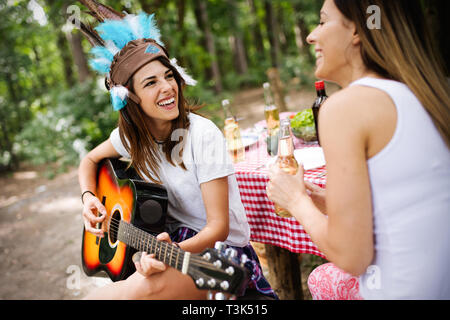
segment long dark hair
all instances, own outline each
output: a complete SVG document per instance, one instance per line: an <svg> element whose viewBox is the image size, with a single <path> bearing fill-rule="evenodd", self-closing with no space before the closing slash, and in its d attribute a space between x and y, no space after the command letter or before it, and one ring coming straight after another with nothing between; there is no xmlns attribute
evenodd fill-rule
<svg viewBox="0 0 450 320"><path fill-rule="evenodd" d="M125 148L131 157L131 164L137 172L143 178L146 176L156 183L161 183L159 173L159 164L162 160L159 155L158 150L158 144L153 137L149 129L145 120L147 116L139 105L130 99L125 107L120 111L118 123L120 138ZM172 125L171 131L169 137L163 144L163 152L167 161L173 165L176 165L172 156L172 151L176 144L180 143L184 144L184 139L180 142L171 140L172 132L177 129L188 129L190 124L188 114L192 109L187 103L183 95L184 80L178 72L165 57L160 57L155 60L159 60L162 64L172 70L178 86L178 102L179 116L171 121ZM132 77L127 84L128 89L133 91ZM184 163L181 160L180 166L186 171ZM179 156L182 157L183 144Z"/></svg>
<svg viewBox="0 0 450 320"><path fill-rule="evenodd" d="M336 7L347 19L355 23L357 32L361 40L361 56L366 67L384 77L390 79L405 83L417 97L427 111L448 147L450 148L450 109L449 85L445 76L444 65L428 28L419 0L334 0ZM366 22L368 16L366 11L371 4L379 7L381 12L381 29L368 29Z"/></svg>

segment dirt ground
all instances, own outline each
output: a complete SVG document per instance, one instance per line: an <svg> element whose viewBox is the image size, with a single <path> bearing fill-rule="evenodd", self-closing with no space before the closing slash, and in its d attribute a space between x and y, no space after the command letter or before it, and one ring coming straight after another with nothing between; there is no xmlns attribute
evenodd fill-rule
<svg viewBox="0 0 450 320"><path fill-rule="evenodd" d="M16 172L0 177L0 300L19 299L31 299L70 300L83 298L91 289L109 282L109 279L101 277L86 277L81 266L81 238L83 225L81 215L82 207L77 177L77 169L73 168L51 180L44 178L45 167L24 167ZM237 96L233 101L239 101L238 116L242 118L241 127L245 128L264 118L262 89L254 89ZM290 111L298 111L308 107L313 103L315 93L311 92L291 93L286 99ZM263 245L255 244L262 261L266 273L267 271Z"/></svg>

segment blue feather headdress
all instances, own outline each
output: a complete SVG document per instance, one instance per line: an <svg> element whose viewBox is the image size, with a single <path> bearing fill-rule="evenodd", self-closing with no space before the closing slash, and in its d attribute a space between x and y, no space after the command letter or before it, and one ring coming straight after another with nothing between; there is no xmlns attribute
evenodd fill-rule
<svg viewBox="0 0 450 320"><path fill-rule="evenodd" d="M137 15L128 14L120 19L110 20L106 20L98 25L95 30L99 38L90 52L92 57L89 61L90 67L102 75L105 75L108 83L111 96L111 101L115 111L123 108L127 103L128 97L139 103L138 98L134 95L126 88L125 83L129 78L127 72L133 73L144 64L160 56L166 57L181 76L186 84L191 85L195 85L196 81L185 72L184 69L177 65L176 59L168 59L167 53L161 40L161 36L153 14L148 15L142 12ZM129 54L130 59L134 59L139 62L133 64L136 70L121 70L122 74L117 71L121 62L129 58L127 56L123 57L119 52L126 46L130 46L130 43L134 44L134 40L141 40L146 39L146 43L140 43L133 52L133 57ZM119 57L122 61L118 61Z"/></svg>

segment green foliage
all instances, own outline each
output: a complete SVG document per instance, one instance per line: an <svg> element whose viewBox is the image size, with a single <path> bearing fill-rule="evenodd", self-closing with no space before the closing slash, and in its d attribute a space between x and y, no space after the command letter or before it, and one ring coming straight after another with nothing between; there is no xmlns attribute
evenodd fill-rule
<svg viewBox="0 0 450 320"><path fill-rule="evenodd" d="M15 152L23 159L35 164L54 163L63 170L68 166L77 164L80 157L92 148L108 138L109 134L117 122L117 112L114 112L109 102L109 96L105 90L100 89L95 83L88 81L73 88L60 93L54 91L41 97L32 103L33 118L15 139Z"/></svg>
<svg viewBox="0 0 450 320"><path fill-rule="evenodd" d="M106 139L117 121L117 113L113 111L104 88L93 80L78 84L79 65L70 36L62 31L67 18L65 11L68 5L75 4L85 11L80 3L51 0L33 0L44 9L47 23L39 23L30 8L30 0L10 0L0 2L0 65L0 171L13 169L20 161L29 161L36 164L51 163L60 168L76 164L81 155ZM268 34L275 31L265 21L266 13L263 1L237 0L206 0L207 13L216 51L215 57L207 50L204 33L199 24L193 1L170 0L156 1L102 0L119 11L137 13L142 7L155 13L163 40L171 56L198 81L197 86L185 88L185 96L191 105L203 105L199 111L221 127L223 122L221 104L222 99L232 99L236 91L247 88L260 87L267 79L266 70L272 66ZM303 85L310 86L314 79L312 75L313 66L311 61L297 48L294 29L299 17L305 20L309 33L317 22L317 14L321 4L315 0L280 0L272 3L279 25L280 51L280 75L288 91L290 83L295 83L300 90ZM238 36L242 37L248 69L243 75L238 71L233 39ZM224 92L216 92L210 68L214 61L218 62ZM255 43L255 30L260 31L262 48ZM85 57L90 46L84 39L82 45ZM185 10L181 11L181 3L185 4ZM301 5L301 13L295 5ZM235 15L230 15L233 6ZM93 18L88 18L89 23L93 23Z"/></svg>

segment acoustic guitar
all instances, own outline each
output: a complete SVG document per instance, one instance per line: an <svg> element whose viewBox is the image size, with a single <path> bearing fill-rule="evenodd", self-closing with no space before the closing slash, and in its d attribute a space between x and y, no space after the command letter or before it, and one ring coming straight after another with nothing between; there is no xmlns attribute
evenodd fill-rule
<svg viewBox="0 0 450 320"><path fill-rule="evenodd" d="M244 255L238 258L235 250L220 242L216 243L215 249L209 248L198 254L187 252L171 244L157 240L156 235L164 230L168 201L167 192L163 186L142 181L133 169L124 162L117 159L104 159L99 165L97 173L97 186L96 195L106 208L107 213L105 219L98 227L104 231L104 237L100 238L83 229L82 250L82 266L88 277L103 271L114 281L125 279L135 271L132 255L137 251L144 251L151 254L155 254L155 258L191 277L195 281L196 288L238 295L244 291L249 280L249 276L244 264L247 259Z"/></svg>

